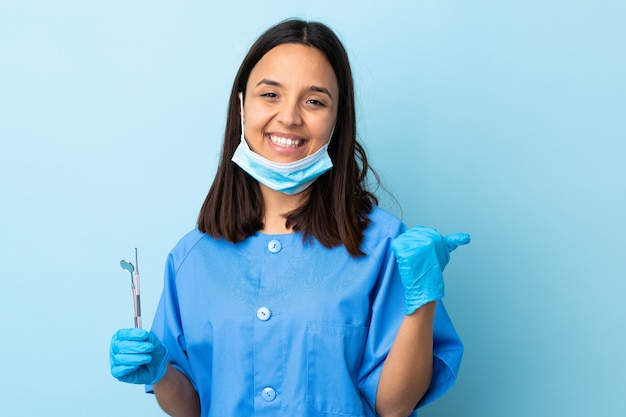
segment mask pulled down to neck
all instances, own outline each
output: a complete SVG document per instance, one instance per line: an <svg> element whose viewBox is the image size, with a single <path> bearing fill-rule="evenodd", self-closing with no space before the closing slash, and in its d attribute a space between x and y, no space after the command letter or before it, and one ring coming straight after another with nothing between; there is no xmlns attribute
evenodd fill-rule
<svg viewBox="0 0 626 417"><path fill-rule="evenodd" d="M274 190L290 195L295 195L305 190L320 176L331 169L333 165L327 150L330 140L316 152L294 162L282 163L271 161L252 151L245 139L243 120L243 98L240 92L241 120L241 140L231 160L252 177L261 183ZM334 127L330 137L332 138Z"/></svg>

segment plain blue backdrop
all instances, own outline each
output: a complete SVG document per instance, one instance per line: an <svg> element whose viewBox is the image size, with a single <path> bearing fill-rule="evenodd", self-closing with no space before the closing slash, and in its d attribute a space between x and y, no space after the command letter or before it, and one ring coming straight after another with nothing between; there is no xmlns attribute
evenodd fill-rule
<svg viewBox="0 0 626 417"><path fill-rule="evenodd" d="M323 21L335 29L345 43L353 64L357 89L359 135L391 195L382 192L383 204L410 224L432 226L444 233L471 232L472 244L455 252L446 274L448 307L467 348L458 383L444 398L425 408L421 415L457 417L585 416L622 417L626 414L626 255L626 50L626 7L624 1L353 1L155 1L3 0L0 4L0 260L2 267L0 298L0 416L161 416L157 403L138 386L119 383L109 374L108 343L115 329L133 325L129 278L118 263L139 248L145 325L151 323L161 289L164 259L175 242L192 227L216 169L228 93L238 65L254 39L269 26L290 16Z"/></svg>

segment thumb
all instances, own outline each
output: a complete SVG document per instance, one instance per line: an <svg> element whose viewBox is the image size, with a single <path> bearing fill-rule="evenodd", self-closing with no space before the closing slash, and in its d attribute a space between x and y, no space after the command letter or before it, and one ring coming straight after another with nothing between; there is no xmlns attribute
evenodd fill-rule
<svg viewBox="0 0 626 417"><path fill-rule="evenodd" d="M445 236L445 240L449 251L450 252L454 251L458 246L468 244L470 241L470 235L465 233L456 233Z"/></svg>

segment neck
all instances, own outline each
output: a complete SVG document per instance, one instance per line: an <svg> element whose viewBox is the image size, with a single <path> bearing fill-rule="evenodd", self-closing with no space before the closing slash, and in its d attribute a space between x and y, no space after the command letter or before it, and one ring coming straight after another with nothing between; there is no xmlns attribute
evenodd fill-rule
<svg viewBox="0 0 626 417"><path fill-rule="evenodd" d="M298 208L305 202L308 194L306 190L304 192L294 195L290 195L271 189L263 184L259 183L262 193L264 202L265 210L263 222L264 226L262 232L269 234L278 234L293 233L292 229L286 227L286 217L289 213Z"/></svg>

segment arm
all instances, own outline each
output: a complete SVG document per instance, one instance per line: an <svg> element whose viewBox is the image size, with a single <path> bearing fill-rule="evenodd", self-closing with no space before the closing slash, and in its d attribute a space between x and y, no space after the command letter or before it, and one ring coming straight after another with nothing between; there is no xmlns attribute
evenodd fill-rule
<svg viewBox="0 0 626 417"><path fill-rule="evenodd" d="M406 313L382 369L376 396L376 412L385 417L406 417L412 412L429 388L433 374L433 334L436 301L444 297L443 271L449 260L449 255L457 246L469 243L469 234L453 234L444 238L436 230L418 227L407 231L392 241L392 247L405 291Z"/></svg>
<svg viewBox="0 0 626 417"><path fill-rule="evenodd" d="M165 376L153 386L155 396L160 407L169 415L175 417L199 417L201 408L198 394L189 380L186 376L170 364L168 364Z"/></svg>
<svg viewBox="0 0 626 417"><path fill-rule="evenodd" d="M431 382L433 358L433 325L435 306L436 302L430 302L417 309L414 313L405 316L382 370L376 397L377 414L384 417L406 417L411 413L427 390Z"/></svg>

